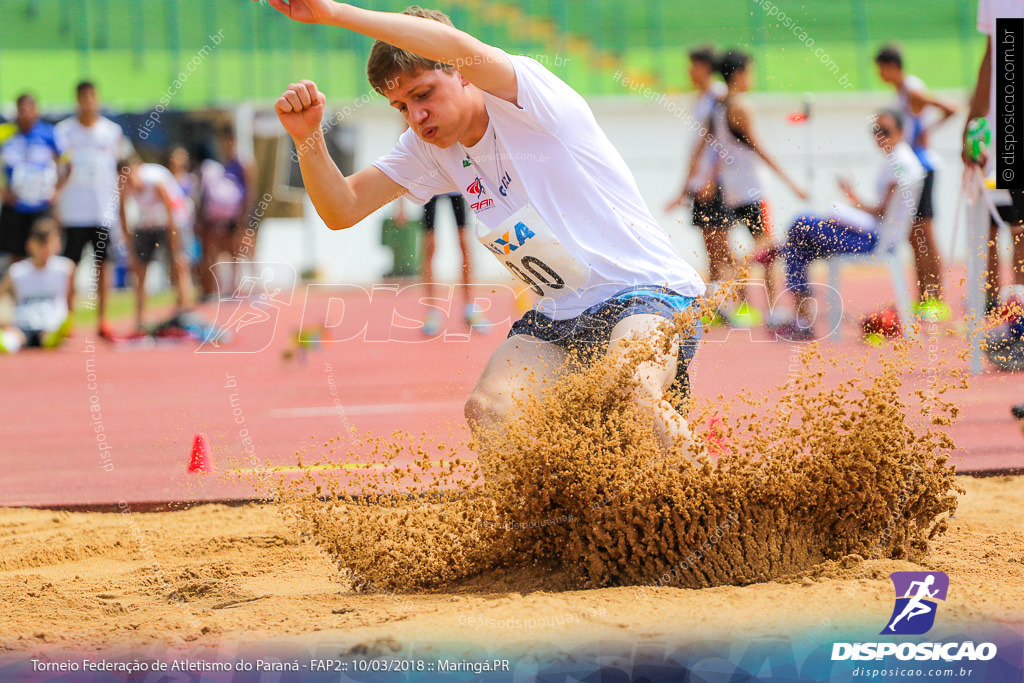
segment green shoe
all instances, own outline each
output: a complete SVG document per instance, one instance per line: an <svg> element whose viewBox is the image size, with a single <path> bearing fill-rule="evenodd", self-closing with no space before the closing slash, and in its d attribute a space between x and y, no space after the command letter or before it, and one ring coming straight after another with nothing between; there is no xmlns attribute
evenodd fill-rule
<svg viewBox="0 0 1024 683"><path fill-rule="evenodd" d="M929 299L923 302L917 302L912 307L914 314L924 321L929 322L945 322L951 319L952 315L950 307L945 302L935 299Z"/></svg>
<svg viewBox="0 0 1024 683"><path fill-rule="evenodd" d="M42 337L41 344L44 349L53 349L57 347L69 336L71 329L71 318L67 317L64 321L58 328L46 333Z"/></svg>
<svg viewBox="0 0 1024 683"><path fill-rule="evenodd" d="M763 320L761 313L747 302L743 302L734 312L728 315L728 322L735 327L744 328L751 328L756 327L762 324Z"/></svg>

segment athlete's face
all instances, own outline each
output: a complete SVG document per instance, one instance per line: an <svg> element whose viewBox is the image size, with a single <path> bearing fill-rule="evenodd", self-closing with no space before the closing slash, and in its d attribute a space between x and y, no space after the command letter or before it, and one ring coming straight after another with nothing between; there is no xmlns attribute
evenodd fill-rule
<svg viewBox="0 0 1024 683"><path fill-rule="evenodd" d="M99 108L98 99L94 88L84 88L78 95L77 100L79 111L83 114L91 116L96 114Z"/></svg>
<svg viewBox="0 0 1024 683"><path fill-rule="evenodd" d="M706 87L712 76L712 69L710 64L702 61L691 61L688 74L695 87L702 89Z"/></svg>
<svg viewBox="0 0 1024 683"><path fill-rule="evenodd" d="M175 174L187 172L189 166L190 158L188 153L183 147L176 147L171 153L168 160L168 168Z"/></svg>
<svg viewBox="0 0 1024 683"><path fill-rule="evenodd" d="M456 71L447 72L440 69L426 69L414 74L403 74L389 82L394 85L383 93L391 105L401 113L406 122L416 135L426 142L442 148L447 148L462 138L468 128L471 116L467 98L467 90L470 84Z"/></svg>
<svg viewBox="0 0 1024 683"><path fill-rule="evenodd" d="M895 145L901 140L901 133L898 128L895 121L891 115L879 115L873 127L872 132L877 146L884 152L888 152Z"/></svg>
<svg viewBox="0 0 1024 683"><path fill-rule="evenodd" d="M60 238L57 234L51 233L45 240L29 239L26 246L30 257L35 264L42 266L54 255L60 252L61 243Z"/></svg>
<svg viewBox="0 0 1024 683"><path fill-rule="evenodd" d="M31 97L25 97L17 105L16 123L21 131L26 132L30 131L38 119L38 112L35 100Z"/></svg>
<svg viewBox="0 0 1024 683"><path fill-rule="evenodd" d="M735 88L741 92L746 92L750 90L753 84L754 79L753 68L754 68L752 63L748 63L748 65L742 70L736 73L734 77Z"/></svg>
<svg viewBox="0 0 1024 683"><path fill-rule="evenodd" d="M901 71L900 67L890 63L877 63L878 73L881 80L886 83L891 84L897 82L899 73Z"/></svg>

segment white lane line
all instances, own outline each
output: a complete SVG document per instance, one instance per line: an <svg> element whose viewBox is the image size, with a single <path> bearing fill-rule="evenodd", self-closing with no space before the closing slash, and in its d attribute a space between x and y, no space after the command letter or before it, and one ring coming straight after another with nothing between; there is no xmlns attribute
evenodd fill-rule
<svg viewBox="0 0 1024 683"><path fill-rule="evenodd" d="M440 402L377 404L354 405L340 404L336 406L325 406L298 408L278 409L271 410L270 415L275 418L305 418L337 416L343 414L347 416L397 414L424 412L442 412L463 407L464 401Z"/></svg>

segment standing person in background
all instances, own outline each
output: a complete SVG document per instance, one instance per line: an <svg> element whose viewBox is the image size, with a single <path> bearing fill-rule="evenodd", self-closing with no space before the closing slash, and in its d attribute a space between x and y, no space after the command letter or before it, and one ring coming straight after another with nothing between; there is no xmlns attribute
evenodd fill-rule
<svg viewBox="0 0 1024 683"><path fill-rule="evenodd" d="M174 177L181 191L183 202L180 212L175 221L181 234L182 251L189 265L188 280L193 281L197 280L201 253L200 246L195 234L195 196L197 192L198 184L195 174L191 170L191 159L187 150L182 145L175 145L168 151L166 166Z"/></svg>
<svg viewBox="0 0 1024 683"><path fill-rule="evenodd" d="M39 120L37 105L33 95L23 94L17 98L16 132L3 144L0 157L5 185L0 212L0 251L11 255L14 262L27 256L26 247L29 233L38 218L49 213L58 188L57 164L61 151L56 140L53 126Z"/></svg>
<svg viewBox="0 0 1024 683"><path fill-rule="evenodd" d="M166 254L168 270L176 295L177 314L183 311L191 295L188 285L188 263L181 250L181 236L177 221L184 207L184 197L176 180L168 169L158 164L141 163L136 157L122 161L120 171L125 180L120 199L120 216L132 265L136 299L136 335L145 335L144 312L146 297L146 278L149 264L154 260L157 250L162 247ZM137 207L137 218L132 225L127 218L126 204L133 199Z"/></svg>
<svg viewBox="0 0 1024 683"><path fill-rule="evenodd" d="M692 225L701 231L708 256L709 270L708 296L712 296L722 280L726 278L731 264L731 253L728 240L728 232L732 222L723 202L722 188L718 175L719 155L711 145L701 144L711 127L711 117L716 104L727 92L725 84L714 79L717 72L717 59L713 48L705 46L690 50L688 56L690 61L689 76L698 94L694 109L693 118L699 126L694 134L690 149L688 176L691 180L685 184L676 198L666 206L665 211L669 212L689 202L692 206ZM702 153L697 153L698 148L702 148Z"/></svg>
<svg viewBox="0 0 1024 683"><path fill-rule="evenodd" d="M718 70L727 84L727 93L716 102L711 119L711 134L722 151L727 164L720 155L717 161L718 178L722 185L724 204L733 219L745 224L755 242L755 260L763 266L765 272L764 281L769 304L773 305L777 298L771 271L774 263L770 214L759 169L760 163L765 163L801 199L807 199L807 193L791 179L767 151L756 131L754 109L744 94L751 89L753 78L752 58L745 53L730 50L718 61ZM730 324L747 327L758 324L760 316L746 300L737 306L735 302L727 303L723 315ZM702 154L709 141L703 137L698 143L697 154ZM774 326L781 323L772 310L767 324ZM695 175L695 168L685 182L688 186Z"/></svg>
<svg viewBox="0 0 1024 683"><path fill-rule="evenodd" d="M965 163L979 165L987 177L995 177L995 155L990 151L975 159L971 154L967 127L974 118L984 117L988 119L989 129L994 135L995 103L995 70L991 67L995 50L995 31L997 18L1011 18L1024 19L1024 3L1020 0L979 0L977 18L978 31L988 36L986 50L979 66L978 76L970 98L967 119L963 132L964 148L962 157ZM1012 259L1013 283L1018 286L1024 286L1024 190L996 190L994 199L1001 216L1010 227L1013 253ZM985 305L986 314L998 309L999 273L998 226L993 219L990 223L986 298Z"/></svg>
<svg viewBox="0 0 1024 683"><path fill-rule="evenodd" d="M99 114L100 108L95 86L91 82L83 81L76 88L77 114L58 123L55 129L58 145L64 152L61 181L66 183L59 195L57 211L65 233L64 256L79 264L86 243L92 245L97 272L97 304L99 337L110 339L111 335L106 320L106 304L109 287L107 258L111 251L112 226L118 226L118 161L133 155L133 149L119 125Z"/></svg>
<svg viewBox="0 0 1024 683"><path fill-rule="evenodd" d="M218 137L220 162L210 159L203 161L200 167L200 187L197 217L197 233L201 240L202 250L201 282L205 300L215 296L217 287L212 268L224 254L228 255L233 264L238 264L243 257L248 256L242 244L248 217L251 211L254 179L252 164L239 159L234 132L229 128L223 128ZM230 282L222 283L226 291L233 292L240 276L236 265L229 269Z"/></svg>
<svg viewBox="0 0 1024 683"><path fill-rule="evenodd" d="M424 248L422 266L423 281L426 286L426 298L433 298L434 283L432 264L435 251L435 237L436 208L439 200L446 199L450 202L455 220L462 259L462 277L463 291L466 301L464 308L464 320L469 328L485 333L490 331L490 321L477 310L472 302L470 287L472 280L472 265L467 233L467 204L460 191L432 197L424 206ZM423 326L424 335L433 336L441 332L442 322L441 312L436 308L431 307Z"/></svg>
<svg viewBox="0 0 1024 683"><path fill-rule="evenodd" d="M939 319L948 319L950 312L943 300L942 265L933 230L934 210L934 180L938 162L928 147L930 131L953 116L958 109L957 105L930 94L921 78L904 72L902 53L896 45L889 45L880 49L875 58L880 79L894 87L897 93L897 107L904 117L906 138L927 173L910 236L910 244L913 250L919 290L919 310ZM941 115L933 124L926 124L923 113L929 108L939 109Z"/></svg>

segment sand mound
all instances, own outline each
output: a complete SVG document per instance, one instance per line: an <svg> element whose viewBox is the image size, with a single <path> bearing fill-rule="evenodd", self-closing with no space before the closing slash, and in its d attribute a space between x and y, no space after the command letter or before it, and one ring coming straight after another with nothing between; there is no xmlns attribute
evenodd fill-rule
<svg viewBox="0 0 1024 683"><path fill-rule="evenodd" d="M665 451L656 437L650 417L631 400L634 370L659 350L637 344L628 349L627 360L580 364L541 396L521 400L504 425L470 444L479 453L479 464L431 459L447 447L408 436L379 444L372 462L381 469L350 479L319 477L279 485L282 507L301 534L324 551L356 586L375 591L449 586L500 568L542 568L552 588L633 585L699 587L760 582L853 554L869 558L918 559L956 505L953 471L945 465L954 443L940 428L955 419L956 407L940 398L949 386L903 397L899 372L908 355L898 352L888 357L826 358L813 344L804 350L801 366L773 396L692 401L686 417L700 438L692 461L681 446ZM847 380L835 385L826 384L826 367L845 365ZM664 345L693 322L681 319L665 329ZM922 428L907 417L918 410L934 425ZM391 465L401 455L413 455L417 464L400 468ZM345 495L357 484L365 497Z"/></svg>

